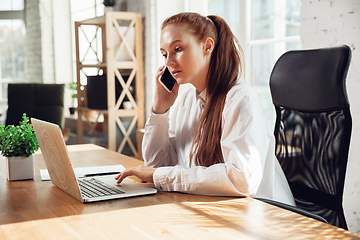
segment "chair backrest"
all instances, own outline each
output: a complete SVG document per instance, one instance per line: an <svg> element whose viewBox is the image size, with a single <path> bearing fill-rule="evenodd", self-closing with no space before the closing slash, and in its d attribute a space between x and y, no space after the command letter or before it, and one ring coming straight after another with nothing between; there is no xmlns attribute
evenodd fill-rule
<svg viewBox="0 0 360 240"><path fill-rule="evenodd" d="M23 113L27 113L27 117L32 117L57 124L63 129L65 121L64 114L64 100L65 84L52 84L30 83L14 83L12 84L8 84L8 107L6 119L6 125L18 125L22 118Z"/></svg>
<svg viewBox="0 0 360 240"><path fill-rule="evenodd" d="M275 65L270 77L270 87L273 101L276 111L276 120L274 133L276 140L276 155L284 171L295 199L297 207L307 210L323 217L331 224L347 229L347 225L345 219L342 206L342 200L352 123L345 83L347 73L351 57L351 49L347 46L309 50L289 51L282 55Z"/></svg>

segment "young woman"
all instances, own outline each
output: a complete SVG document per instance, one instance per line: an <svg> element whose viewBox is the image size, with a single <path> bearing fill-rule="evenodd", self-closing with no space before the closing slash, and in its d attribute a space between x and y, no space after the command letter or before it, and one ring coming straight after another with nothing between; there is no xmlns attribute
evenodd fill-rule
<svg viewBox="0 0 360 240"><path fill-rule="evenodd" d="M285 177L275 155L275 143L273 134L263 110L258 96L247 84L239 80L243 70L241 49L229 27L223 19L217 16L206 17L196 13L180 13L165 20L161 26L160 50L164 57L166 66L177 81L173 90L169 93L158 81L163 72L164 66L159 68L156 78L156 93L151 115L146 124L143 142L143 157L146 165L125 170L115 178L119 184L127 176L134 175L146 182L153 182L157 189L165 191L176 191L197 194L223 196L251 196L272 199L293 205L294 201ZM179 84L189 83L196 87L185 92L169 117L169 110L177 99Z"/></svg>

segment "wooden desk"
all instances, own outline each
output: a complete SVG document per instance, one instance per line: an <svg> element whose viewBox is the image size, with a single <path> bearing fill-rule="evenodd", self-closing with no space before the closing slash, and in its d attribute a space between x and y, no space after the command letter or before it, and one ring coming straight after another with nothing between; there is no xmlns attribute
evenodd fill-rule
<svg viewBox="0 0 360 240"><path fill-rule="evenodd" d="M51 238L60 239L326 239L360 239L359 235L332 226L267 204L250 198L210 197L185 194L160 192L154 195L94 203L82 204L57 188L49 181L40 181L39 169L46 168L40 152L35 154L36 173L35 180L27 181L10 182L6 180L5 167L5 161L1 160L0 171L0 239L47 239ZM68 147L73 167L119 164L129 167L142 164L144 162L92 145L77 145Z"/></svg>

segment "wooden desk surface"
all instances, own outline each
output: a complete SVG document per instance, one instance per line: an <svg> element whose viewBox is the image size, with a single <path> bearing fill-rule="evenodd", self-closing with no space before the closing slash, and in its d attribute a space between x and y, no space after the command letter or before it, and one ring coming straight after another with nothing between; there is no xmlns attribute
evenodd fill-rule
<svg viewBox="0 0 360 240"><path fill-rule="evenodd" d="M41 181L39 170L46 168L40 152L35 154L36 175L34 180L12 182L6 181L5 162L2 158L0 165L0 239L136 239L326 239L360 239L360 235L349 232L250 198L211 197L177 193L159 192L155 195L83 204L73 198L54 186L50 181ZM77 145L68 147L70 156L74 167L122 164L126 167L139 165L143 162L93 145Z"/></svg>

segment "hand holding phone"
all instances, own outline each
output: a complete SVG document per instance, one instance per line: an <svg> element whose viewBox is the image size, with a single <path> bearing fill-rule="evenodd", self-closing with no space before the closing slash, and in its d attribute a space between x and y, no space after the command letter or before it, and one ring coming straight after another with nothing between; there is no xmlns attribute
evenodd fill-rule
<svg viewBox="0 0 360 240"><path fill-rule="evenodd" d="M169 92L171 92L173 89L175 85L176 81L174 77L171 74L166 66L165 65L165 70L163 75L160 78L160 82L163 87Z"/></svg>
<svg viewBox="0 0 360 240"><path fill-rule="evenodd" d="M166 66L160 66L157 73L156 86L156 92L154 96L154 101L153 105L152 110L155 114L162 114L168 111L170 108L174 103L178 95L179 84L177 83L176 79L174 79L169 71ZM161 89L164 88L165 90ZM158 86L161 85L163 86Z"/></svg>

